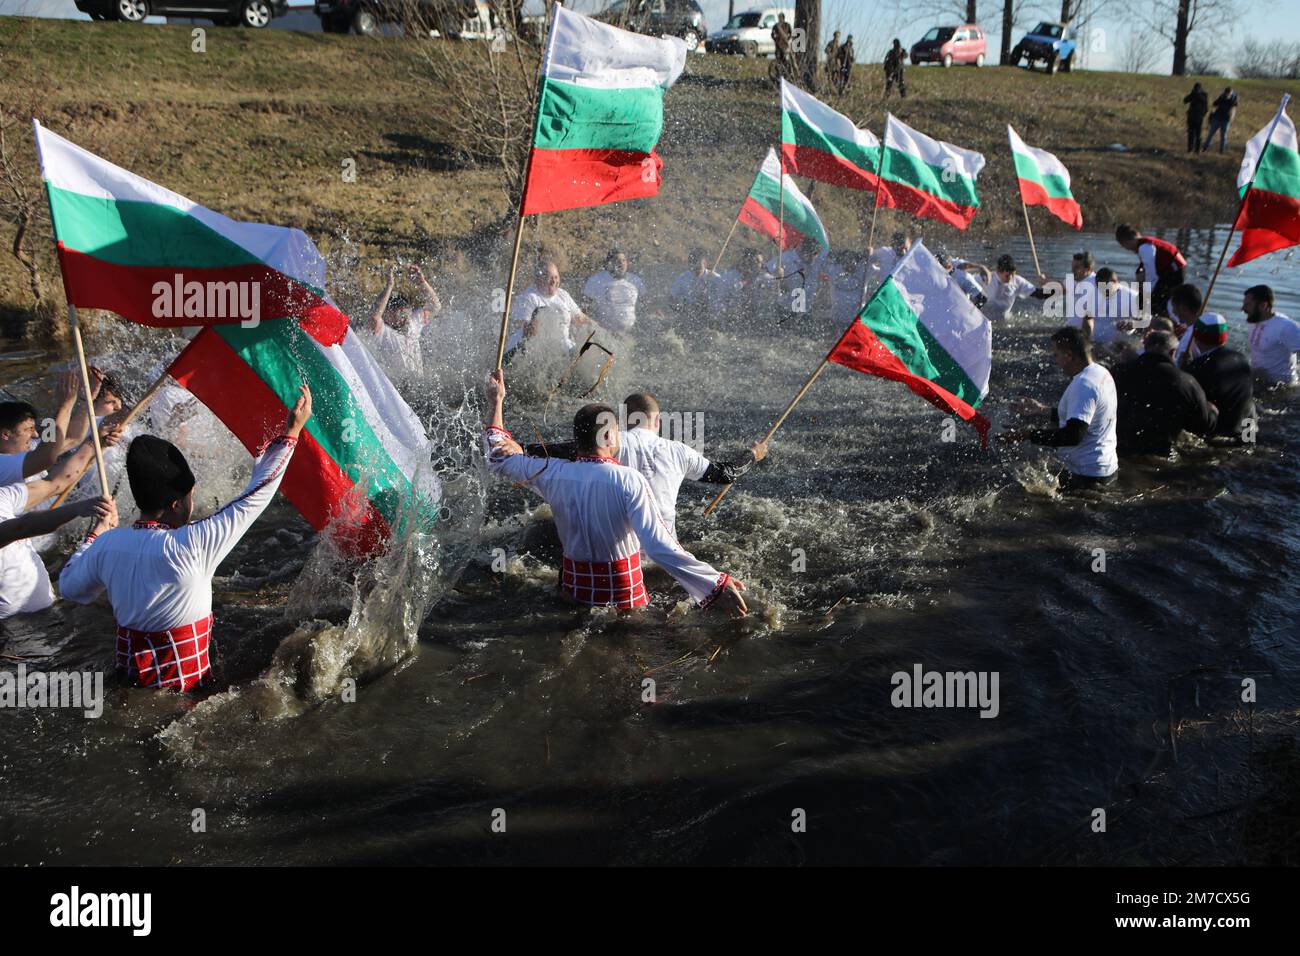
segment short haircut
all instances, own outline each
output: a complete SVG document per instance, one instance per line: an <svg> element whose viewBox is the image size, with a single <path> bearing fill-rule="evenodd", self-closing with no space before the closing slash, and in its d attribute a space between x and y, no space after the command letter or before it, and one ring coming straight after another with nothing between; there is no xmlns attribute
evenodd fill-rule
<svg viewBox="0 0 1300 956"><path fill-rule="evenodd" d="M1155 329L1148 332L1144 339L1144 350L1151 353L1166 354L1175 350L1178 345L1178 339L1174 332L1162 329Z"/></svg>
<svg viewBox="0 0 1300 956"><path fill-rule="evenodd" d="M548 273L550 267L555 266L557 273L562 272L556 259L551 257L545 257L538 260L535 274L539 277L545 277Z"/></svg>
<svg viewBox="0 0 1300 956"><path fill-rule="evenodd" d="M1170 302L1185 309L1199 313L1203 304L1203 297L1198 287L1191 283L1185 283L1176 287L1170 294Z"/></svg>
<svg viewBox="0 0 1300 956"><path fill-rule="evenodd" d="M996 271L1004 271L1010 273L1015 273L1017 269L1014 258L1008 254L1003 254L997 259L996 266Z"/></svg>
<svg viewBox="0 0 1300 956"><path fill-rule="evenodd" d="M690 249L688 261L693 262L706 257L706 252L703 247L695 246Z"/></svg>
<svg viewBox="0 0 1300 956"><path fill-rule="evenodd" d="M123 388L119 379L111 373L102 373L100 395L102 396L106 394L111 395L121 400L125 401L125 394Z"/></svg>
<svg viewBox="0 0 1300 956"><path fill-rule="evenodd" d="M136 502L142 513L153 514L161 511L190 492L195 484L195 478L183 454L171 443L155 436L145 434L133 439L127 452L126 465L129 484Z"/></svg>
<svg viewBox="0 0 1300 956"><path fill-rule="evenodd" d="M599 404L588 404L579 409L574 418L574 439L579 453L588 454L593 453L598 447L609 444L604 435L611 426L616 432L618 419L614 410L607 405Z"/></svg>
<svg viewBox="0 0 1300 956"><path fill-rule="evenodd" d="M1053 333L1051 337L1052 344L1078 357L1085 359L1091 359L1091 346L1088 338L1081 328L1064 327Z"/></svg>
<svg viewBox="0 0 1300 956"><path fill-rule="evenodd" d="M1251 296L1256 301L1265 305L1270 308L1274 307L1275 300L1274 293L1271 287L1267 285L1260 284L1249 288L1245 291L1245 295Z"/></svg>
<svg viewBox="0 0 1300 956"><path fill-rule="evenodd" d="M36 409L28 403L19 401L0 402L0 429L13 430L29 419L35 421L37 416Z"/></svg>
<svg viewBox="0 0 1300 956"><path fill-rule="evenodd" d="M628 418L629 427L635 427L639 425L648 425L652 417L660 412L660 406L656 398L648 392L637 392L625 397L624 404ZM638 416L634 421L633 416Z"/></svg>
<svg viewBox="0 0 1300 956"><path fill-rule="evenodd" d="M1166 316L1153 316L1150 321L1148 328L1151 331L1163 331L1174 332L1175 328L1173 320Z"/></svg>
<svg viewBox="0 0 1300 956"><path fill-rule="evenodd" d="M1098 284L1105 284L1116 280L1117 276L1113 268L1108 267L1104 267L1096 271L1096 280Z"/></svg>
<svg viewBox="0 0 1300 956"><path fill-rule="evenodd" d="M1073 254L1073 260L1081 262L1091 269L1094 264L1094 257L1092 252L1088 250L1083 250Z"/></svg>
<svg viewBox="0 0 1300 956"><path fill-rule="evenodd" d="M625 254L622 249L618 247L614 247L610 249L605 258L606 264Z"/></svg>
<svg viewBox="0 0 1300 956"><path fill-rule="evenodd" d="M1136 239L1138 236L1137 230L1129 224L1121 224L1116 229L1116 240L1123 242Z"/></svg>

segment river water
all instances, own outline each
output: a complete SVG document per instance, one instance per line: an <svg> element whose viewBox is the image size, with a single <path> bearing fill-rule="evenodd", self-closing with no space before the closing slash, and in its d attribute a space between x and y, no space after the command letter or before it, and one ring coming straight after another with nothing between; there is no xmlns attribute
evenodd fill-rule
<svg viewBox="0 0 1300 956"><path fill-rule="evenodd" d="M777 435L769 460L746 476L710 519L701 515L715 488L686 484L679 503L679 536L691 551L747 581L751 616L741 623L687 609L671 580L654 580L652 608L633 617L572 608L554 597L558 551L544 505L509 483L487 481L476 461L478 398L465 399L495 345L490 320L455 314L443 324L427 378L402 385L433 428L449 500L438 535L403 546L358 582L283 502L273 506L221 569L215 588L220 681L195 704L112 686L102 718L55 710L0 711L0 862L20 864L189 863L1097 863L1296 862L1298 835L1296 731L1300 712L1300 523L1295 516L1300 419L1289 394L1264 397L1257 445L1225 450L1184 438L1175 463L1124 463L1117 488L1089 497L1055 496L1044 449L979 447L969 428L944 442L943 416L900 386L831 366ZM613 402L635 387L654 390L667 410L703 413L705 453L726 456L760 436L840 332L824 319L772 324L684 323L646 314L596 397ZM108 608L59 606L0 631L2 666L112 673L113 627ZM1054 403L1065 383L1044 346L1056 323L1027 307L994 330L994 367L986 414L1009 425L1008 400L1026 393ZM999 710L894 708L891 674L923 670L997 672ZM562 437L578 399L571 389L546 402L555 368L512 371L506 419L522 439ZM1240 291L1259 281L1275 286L1279 311L1300 315L1300 287L1291 258L1280 254L1222 274L1210 305L1233 321L1230 345L1246 348ZM203 414L184 436L207 508L243 484L249 458ZM119 329L93 343L142 384L167 351L156 331ZM1131 276L1133 259L1104 234L1040 240L1044 270L1063 275L1076 247ZM0 385L36 398L47 357L0 355ZM1175 234L1203 286L1225 233ZM950 251L990 262L1002 250L1031 261L1023 239L989 249L956 242ZM1253 680L1257 702L1242 703L1244 679ZM645 266L654 286L671 276Z"/></svg>

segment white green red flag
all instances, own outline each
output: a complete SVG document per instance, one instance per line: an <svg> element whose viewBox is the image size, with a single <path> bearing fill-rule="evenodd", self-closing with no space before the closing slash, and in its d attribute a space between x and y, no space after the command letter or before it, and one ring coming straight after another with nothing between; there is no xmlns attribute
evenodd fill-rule
<svg viewBox="0 0 1300 956"><path fill-rule="evenodd" d="M1009 123L1007 129L1022 201L1027 205L1042 205L1063 221L1077 229L1081 229L1083 224L1081 209L1070 189L1071 178L1067 169L1053 153L1026 145Z"/></svg>
<svg viewBox="0 0 1300 956"><path fill-rule="evenodd" d="M412 514L425 524L437 506L437 482L424 480L417 492L418 465L429 460L430 448L422 424L348 326L348 319L325 294L325 259L301 230L230 220L106 161L37 125L36 132L69 303L110 310L128 319L154 326L205 326L168 369L171 375L210 409L252 453L279 433L303 381L313 390L313 410L281 486L285 496L318 531L332 524L343 547L355 553L374 551ZM257 302L261 313L249 316L243 305Z"/></svg>
<svg viewBox="0 0 1300 956"><path fill-rule="evenodd" d="M778 241L782 250L797 248L810 239L824 250L829 250L829 243L821 221L811 203L788 174L782 173L780 161L774 149L770 149L740 210L739 221L758 232Z"/></svg>
<svg viewBox="0 0 1300 956"><path fill-rule="evenodd" d="M856 127L850 119L782 78L781 84L782 130L782 155L784 167L788 172L833 185L872 191L876 189L881 158L881 143L870 131Z"/></svg>
<svg viewBox="0 0 1300 956"><path fill-rule="evenodd" d="M662 161L654 151L663 130L664 96L685 67L686 44L678 37L655 38L632 33L568 10L556 2L543 60L537 119L522 207L524 216L657 195Z"/></svg>
<svg viewBox="0 0 1300 956"><path fill-rule="evenodd" d="M1228 262L1228 266L1236 266L1268 253L1300 243L1300 152L1298 148L1296 127L1286 112L1290 96L1285 94L1272 122L1249 141L1239 172L1238 185L1242 203L1236 224L1241 234L1241 244Z"/></svg>
<svg viewBox="0 0 1300 956"><path fill-rule="evenodd" d="M903 210L919 217L931 218L965 230L977 211L979 202L976 190L976 180L986 161L981 154L934 139L916 131L889 114L887 118L878 194L880 205Z"/></svg>
<svg viewBox="0 0 1300 956"><path fill-rule="evenodd" d="M859 371L897 381L942 410L952 412L975 427L984 446L991 423L976 410L987 394L991 365L991 325L923 244L917 241L872 296L828 356L828 360Z"/></svg>
<svg viewBox="0 0 1300 956"><path fill-rule="evenodd" d="M232 220L111 163L34 123L35 134L68 303L79 307L107 309L131 321L158 328L237 323L293 316L317 339L328 346L342 340L349 319L328 300L323 289L325 263L313 243L301 230Z"/></svg>

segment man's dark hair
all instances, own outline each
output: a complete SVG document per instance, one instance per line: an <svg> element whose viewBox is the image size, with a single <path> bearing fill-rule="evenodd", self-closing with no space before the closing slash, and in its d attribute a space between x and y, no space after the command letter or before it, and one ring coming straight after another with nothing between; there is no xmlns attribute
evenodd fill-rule
<svg viewBox="0 0 1300 956"><path fill-rule="evenodd" d="M1245 291L1245 295L1251 296L1255 301L1264 305L1271 309L1274 305L1275 301L1274 293L1271 287L1267 285L1260 284L1249 288Z"/></svg>
<svg viewBox="0 0 1300 956"><path fill-rule="evenodd" d="M1167 354L1178 347L1178 339L1174 332L1162 329L1156 329L1148 332L1144 339L1144 348L1147 353Z"/></svg>
<svg viewBox="0 0 1300 956"><path fill-rule="evenodd" d="M996 270L1011 273L1015 273L1017 268L1014 258L1008 254L1004 254L998 257L996 264Z"/></svg>
<svg viewBox="0 0 1300 956"><path fill-rule="evenodd" d="M100 395L111 395L125 402L125 394L123 388L119 379L111 373L102 373Z"/></svg>
<svg viewBox="0 0 1300 956"><path fill-rule="evenodd" d="M605 262L608 263L620 256L624 254L622 249L618 247L614 247L610 249L605 258Z"/></svg>
<svg viewBox="0 0 1300 956"><path fill-rule="evenodd" d="M37 416L35 408L26 402L18 401L0 403L0 429L11 430L15 429L26 420L30 419L35 421Z"/></svg>
<svg viewBox="0 0 1300 956"><path fill-rule="evenodd" d="M1115 234L1117 241L1123 242L1136 239L1138 234L1135 228L1128 224L1122 224L1117 227Z"/></svg>
<svg viewBox="0 0 1300 956"><path fill-rule="evenodd" d="M1195 284L1185 283L1174 289L1170 295L1170 301L1175 305L1180 306L1187 310L1199 313L1202 307L1203 299L1201 292Z"/></svg>
<svg viewBox="0 0 1300 956"><path fill-rule="evenodd" d="M1148 327L1149 331L1167 331L1173 333L1175 328L1173 320L1166 316L1153 316L1150 321Z"/></svg>
<svg viewBox="0 0 1300 956"><path fill-rule="evenodd" d="M1080 358L1087 360L1091 360L1091 347L1089 339L1081 328L1065 327L1053 333L1051 337L1051 343Z"/></svg>
<svg viewBox="0 0 1300 956"><path fill-rule="evenodd" d="M152 435L141 435L132 441L127 453L126 466L131 491L142 514L156 514L189 493L195 485L195 478L183 454L170 442Z"/></svg>
<svg viewBox="0 0 1300 956"><path fill-rule="evenodd" d="M656 398L648 392L638 392L627 396L624 401L629 427L636 427L640 425L648 425L652 417L660 411L660 406Z"/></svg>
<svg viewBox="0 0 1300 956"><path fill-rule="evenodd" d="M1082 262L1086 264L1088 268L1092 268L1094 264L1093 252L1087 250L1083 250L1073 254L1073 260Z"/></svg>
<svg viewBox="0 0 1300 956"><path fill-rule="evenodd" d="M574 418L574 438L579 454L592 454L603 444L608 444L608 429L612 428L617 429L617 415L613 409L604 404L589 404L579 409Z"/></svg>
<svg viewBox="0 0 1300 956"><path fill-rule="evenodd" d="M1104 267L1096 271L1096 281L1099 286L1116 280L1117 276L1113 268L1108 267Z"/></svg>

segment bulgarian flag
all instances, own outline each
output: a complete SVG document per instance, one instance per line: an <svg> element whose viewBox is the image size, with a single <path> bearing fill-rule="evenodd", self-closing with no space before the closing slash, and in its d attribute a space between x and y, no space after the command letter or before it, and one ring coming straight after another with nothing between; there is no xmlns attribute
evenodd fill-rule
<svg viewBox="0 0 1300 956"><path fill-rule="evenodd" d="M910 390L942 410L955 414L975 426L984 447L991 423L976 410L988 392L992 336L990 324L922 243L916 242L895 267L828 355L828 360L862 372L904 383Z"/></svg>
<svg viewBox="0 0 1300 956"><path fill-rule="evenodd" d="M979 153L933 139L912 129L889 114L887 118L878 194L879 204L889 208L898 208L920 217L931 218L965 230L980 206L976 190L976 178L985 165L984 157Z"/></svg>
<svg viewBox="0 0 1300 956"><path fill-rule="evenodd" d="M867 130L857 128L848 118L782 78L781 82L782 130L782 156L784 168L792 173L833 185L870 191L876 189L881 158L880 140Z"/></svg>
<svg viewBox="0 0 1300 956"><path fill-rule="evenodd" d="M1300 243L1300 156L1295 125L1285 111L1290 95L1285 95L1272 122L1248 142L1238 178L1238 185L1242 201L1236 224L1241 231L1241 244L1228 262L1228 266L1237 266L1265 254Z"/></svg>
<svg viewBox="0 0 1300 956"><path fill-rule="evenodd" d="M829 243L823 226L812 204L800 190L789 175L782 172L780 162L774 149L770 148L738 216L740 222L760 233L777 240L782 250L797 248L807 240L815 241L823 250L829 249Z"/></svg>
<svg viewBox="0 0 1300 956"><path fill-rule="evenodd" d="M37 125L36 132L68 299L73 305L110 310L133 321L156 326L205 326L168 369L174 379L208 407L252 453L279 433L303 381L313 390L313 410L281 486L285 496L318 531L335 522L341 544L354 553L372 552L411 514L427 522L440 494L432 478L417 488L417 465L430 459L430 446L422 425L348 326L348 319L325 294L325 259L301 230L230 220L83 150Z"/></svg>
<svg viewBox="0 0 1300 956"><path fill-rule="evenodd" d="M1047 151L1029 147L1009 124L1007 128L1022 201L1027 205L1043 205L1053 214L1076 229L1081 229L1083 224L1081 209L1071 192L1069 172L1056 156Z"/></svg>
<svg viewBox="0 0 1300 956"><path fill-rule="evenodd" d="M342 340L349 319L326 298L323 288L324 262L311 240L300 230L232 220L108 162L33 122L67 300L73 306L108 310L134 322L159 328L236 323L294 315L311 335L326 345Z"/></svg>
<svg viewBox="0 0 1300 956"><path fill-rule="evenodd" d="M686 44L677 37L653 38L632 33L567 10L557 2L543 60L536 127L528 166L522 212L523 216L657 195L662 161L654 151L663 129L663 96L685 67Z"/></svg>

